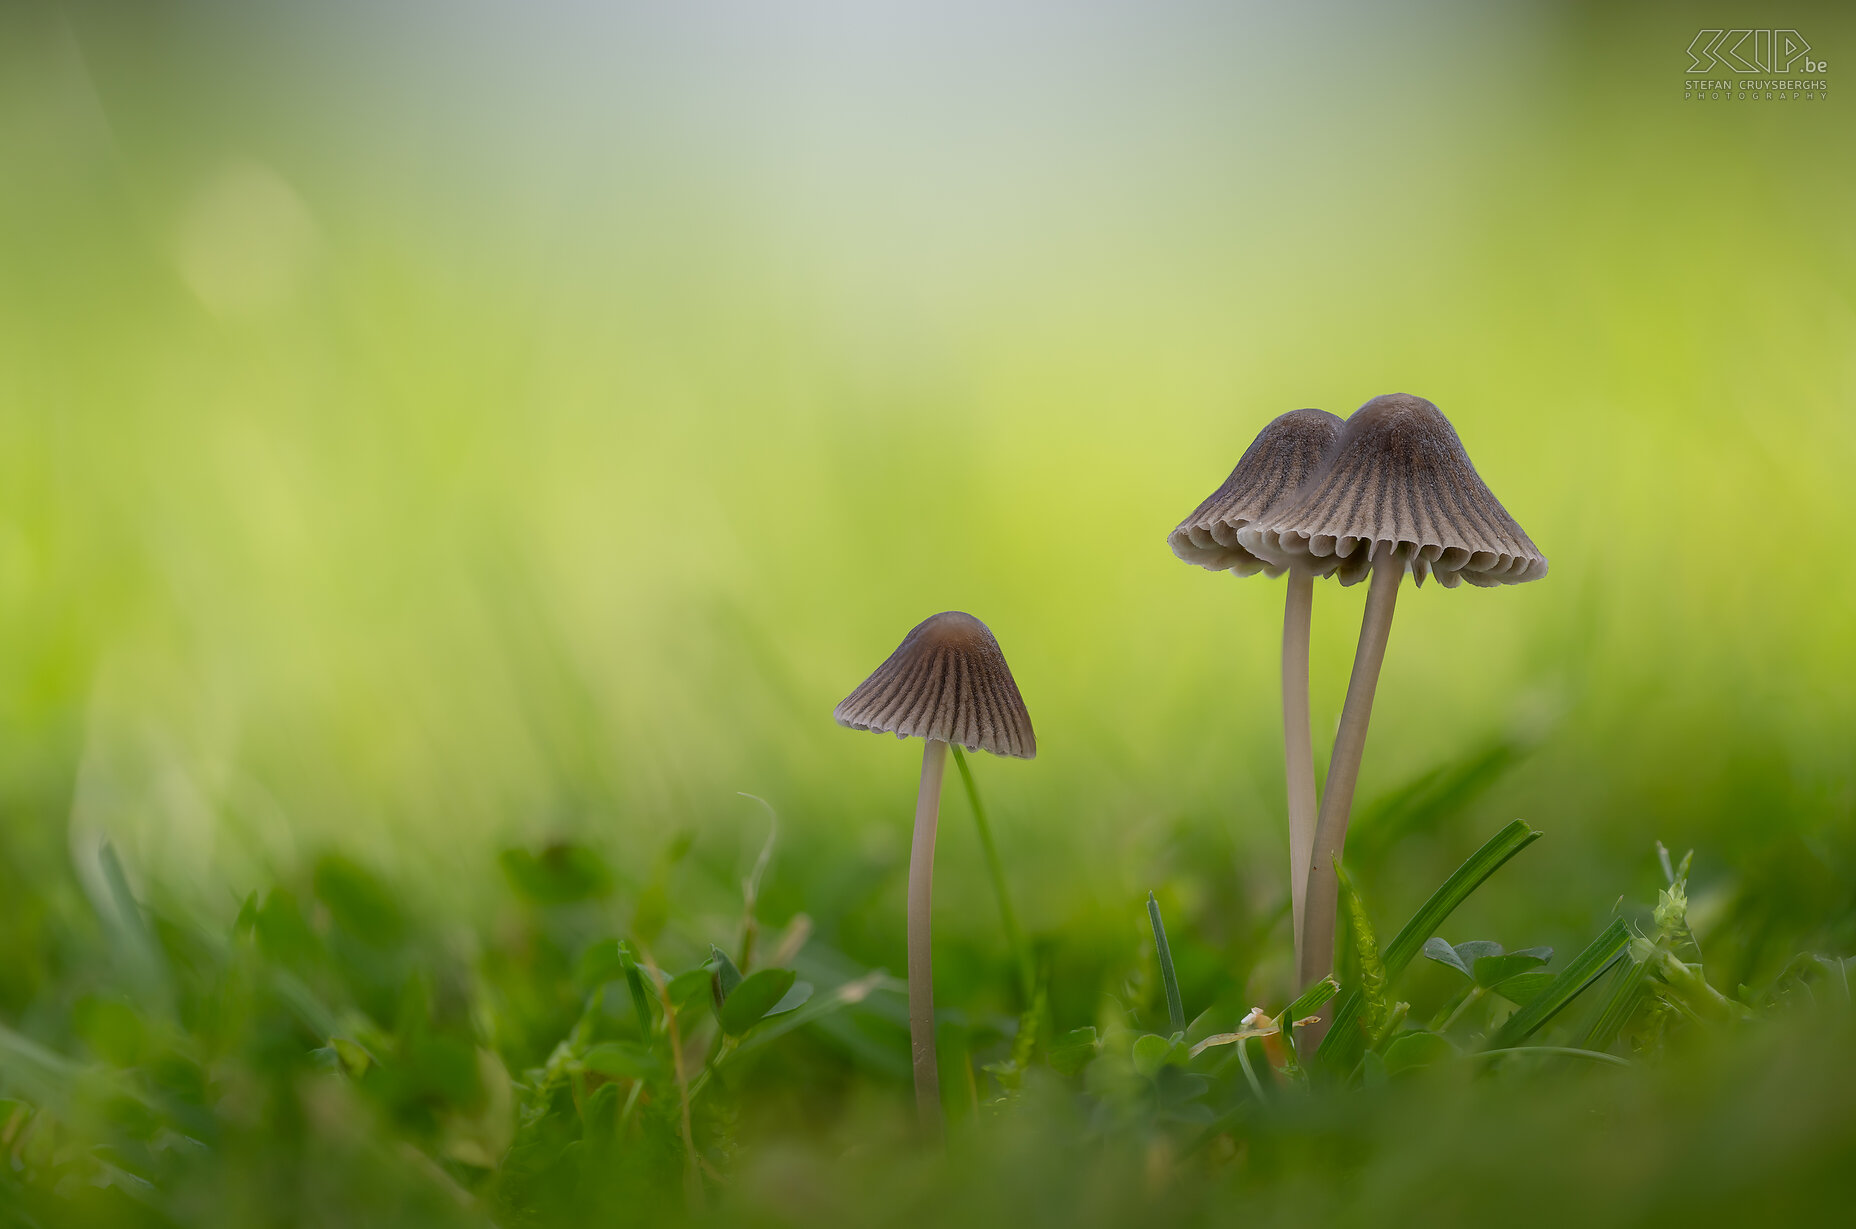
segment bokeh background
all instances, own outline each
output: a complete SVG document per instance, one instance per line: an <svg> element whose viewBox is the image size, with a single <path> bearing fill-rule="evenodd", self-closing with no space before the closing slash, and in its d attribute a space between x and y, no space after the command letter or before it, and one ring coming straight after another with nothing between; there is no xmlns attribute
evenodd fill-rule
<svg viewBox="0 0 1856 1229"><path fill-rule="evenodd" d="M1038 725L1038 759L976 763L1020 910L1051 966L1059 1017L1086 1023L1099 986L1062 969L1136 959L1148 888L1168 902L1189 997L1229 981L1266 1002L1289 982L1276 673L1282 587L1185 567L1164 540L1274 414L1414 391L1449 413L1484 477L1553 562L1547 579L1514 589L1408 592L1399 606L1361 786L1362 889L1390 925L1499 824L1520 816L1549 836L1462 914L1463 935L1570 946L1659 882L1651 842L1694 848L1697 927L1750 916L1714 972L1729 987L1810 943L1849 947L1856 862L1856 581L1843 539L1856 511L1856 165L1839 71L1856 28L1833 7L1789 19L1833 64L1827 100L1684 102L1685 51L1709 6L1078 4L48 4L0 8L0 872L19 901L112 840L139 892L223 921L243 895L338 850L393 882L409 907L468 923L507 906L497 852L571 837L603 851L628 895L687 837L673 943L697 953L733 916L771 804L782 824L762 903L772 919L810 912L819 949L897 970L916 748L834 727L830 709L926 614L968 609L998 634ZM937 887L944 1001L1002 1008L1004 953L976 840L950 793ZM1325 584L1316 597L1313 681L1319 764L1343 694L1364 591ZM9 1002L30 1004L56 902L9 911Z"/></svg>

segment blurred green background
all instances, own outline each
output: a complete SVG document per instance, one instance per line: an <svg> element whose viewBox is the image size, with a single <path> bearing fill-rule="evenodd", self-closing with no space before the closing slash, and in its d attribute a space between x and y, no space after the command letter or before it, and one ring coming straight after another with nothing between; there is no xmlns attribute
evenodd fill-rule
<svg viewBox="0 0 1856 1229"><path fill-rule="evenodd" d="M19 902L107 837L140 891L222 922L244 894L340 848L438 918L489 919L507 903L496 851L571 836L606 852L629 899L679 832L694 838L670 943L695 954L738 913L738 885L765 833L764 796L783 821L763 910L813 915L819 944L900 971L903 870L917 749L834 727L830 709L926 614L968 609L998 634L1038 725L1039 758L976 764L1023 918L1056 968L1136 960L1147 889L1168 902L1190 998L1235 976L1249 999L1279 1001L1289 978L1276 674L1282 587L1187 568L1164 541L1271 416L1307 404L1343 413L1389 390L1429 396L1451 416L1481 473L1553 562L1544 582L1494 591L1428 587L1401 600L1360 789L1363 886L1386 919L1401 917L1490 831L1518 815L1549 834L1460 925L1511 943L1579 943L1625 894L1657 885L1651 841L1696 848L1697 926L1748 915L1717 977L1728 987L1810 943L1849 946L1856 865L1856 579L1837 544L1856 511L1856 170L1846 101L1683 102L1684 53L1707 6L1046 4L309 5L25 3L0 15L0 888ZM937 885L944 1002L1003 1008L1005 955L972 828L950 798ZM1319 763L1344 690L1364 591L1319 587L1313 673ZM5 916L5 1008L23 1012L56 971L51 904ZM1789 18L1836 65L1856 23L1830 8ZM1056 978L1059 1017L1088 1022L1096 983ZM1399 829L1401 789L1449 789L1416 830Z"/></svg>

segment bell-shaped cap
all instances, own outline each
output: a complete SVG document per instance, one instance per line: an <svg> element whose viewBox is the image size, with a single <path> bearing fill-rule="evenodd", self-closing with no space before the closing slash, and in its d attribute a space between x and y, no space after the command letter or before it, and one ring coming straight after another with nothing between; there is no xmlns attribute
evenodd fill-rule
<svg viewBox="0 0 1856 1229"><path fill-rule="evenodd" d="M833 711L836 720L847 727L946 741L970 749L1029 759L1036 756L1036 741L1029 715L998 643L984 623L965 612L943 612L917 625L882 665Z"/></svg>
<svg viewBox="0 0 1856 1229"><path fill-rule="evenodd" d="M1265 514L1278 501L1291 494L1313 474L1342 429L1340 417L1319 409L1300 409L1278 416L1257 435L1225 482L1169 535L1169 544L1180 559L1213 570L1229 570L1242 577L1264 570L1271 576L1282 574L1283 565L1259 557L1239 541L1238 531Z"/></svg>
<svg viewBox="0 0 1856 1229"><path fill-rule="evenodd" d="M1390 394L1369 400L1346 423L1325 467L1291 497L1239 532L1242 546L1276 566L1304 566L1352 585L1366 576L1371 566L1389 559L1409 567L1417 583L1432 574L1448 588L1464 581L1480 586L1519 583L1546 575L1547 560L1481 480L1450 423L1431 402L1408 394Z"/></svg>

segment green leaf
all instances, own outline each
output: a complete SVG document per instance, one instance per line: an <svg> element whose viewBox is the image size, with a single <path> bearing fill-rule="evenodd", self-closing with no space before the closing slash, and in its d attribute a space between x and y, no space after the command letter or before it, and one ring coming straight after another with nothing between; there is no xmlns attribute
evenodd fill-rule
<svg viewBox="0 0 1856 1229"><path fill-rule="evenodd" d="M589 1071L614 1078L647 1079L658 1071L660 1064L656 1055L643 1044L626 1041L609 1041L592 1046L580 1059L582 1067Z"/></svg>
<svg viewBox="0 0 1856 1229"><path fill-rule="evenodd" d="M725 1000L742 981L742 975L728 955L712 943L710 957L712 1002L719 1019Z"/></svg>
<svg viewBox="0 0 1856 1229"><path fill-rule="evenodd" d="M1448 1039L1436 1033L1425 1031L1409 1031L1396 1036L1385 1048L1383 1058L1386 1072L1391 1075L1428 1066L1457 1056L1459 1050Z"/></svg>
<svg viewBox="0 0 1856 1229"><path fill-rule="evenodd" d="M813 986L806 982L795 982L792 986L771 1009L767 1011L765 1018L770 1018L796 1010L810 1000L814 992Z"/></svg>
<svg viewBox="0 0 1856 1229"><path fill-rule="evenodd" d="M1493 992L1519 1006L1524 1006L1555 981L1555 974L1542 970L1532 970L1507 978L1492 988Z"/></svg>
<svg viewBox="0 0 1856 1229"><path fill-rule="evenodd" d="M1093 1025L1069 1031L1054 1040L1049 1049L1048 1058L1051 1067L1061 1075L1074 1076L1096 1057L1098 1050L1097 1032Z"/></svg>
<svg viewBox="0 0 1856 1229"><path fill-rule="evenodd" d="M794 986L797 974L791 969L762 969L744 978L728 997L719 1014L722 1027L728 1034L738 1036L746 1032L771 1012Z"/></svg>
<svg viewBox="0 0 1856 1229"><path fill-rule="evenodd" d="M1623 954L1630 941L1630 934L1622 920L1616 920L1562 970L1549 986L1509 1018L1497 1033L1490 1048L1512 1047L1533 1034L1589 985Z"/></svg>
<svg viewBox="0 0 1856 1229"><path fill-rule="evenodd" d="M1472 940L1453 946L1440 937L1432 937L1425 942L1421 950L1422 956L1453 969L1472 980L1476 980L1474 968L1477 961L1485 958L1502 956L1504 949L1499 943L1483 940Z"/></svg>
<svg viewBox="0 0 1856 1229"><path fill-rule="evenodd" d="M670 979L667 992L672 1004L679 1010L684 1009L700 995L708 991L710 984L710 969L706 963L679 974Z"/></svg>
<svg viewBox="0 0 1856 1229"><path fill-rule="evenodd" d="M649 996L644 985L643 973L629 944L621 940L617 945L617 955L623 970L641 1034L647 1038L652 1034L653 1018Z"/></svg>
<svg viewBox="0 0 1856 1229"><path fill-rule="evenodd" d="M1543 834L1518 819L1502 829L1458 868L1405 925L1385 950L1383 958L1388 979L1396 978L1417 954L1423 943L1441 927L1453 911L1500 867ZM1356 1022L1362 1005L1357 990L1345 997L1336 1012L1333 1025L1317 1055L1331 1071L1350 1072L1365 1043Z"/></svg>
<svg viewBox="0 0 1856 1229"><path fill-rule="evenodd" d="M1383 1056L1377 1052L1369 1050L1365 1053L1362 1065L1362 1084L1368 1088L1382 1087L1388 1081L1389 1076Z"/></svg>
<svg viewBox="0 0 1856 1229"><path fill-rule="evenodd" d="M1475 982L1486 989L1492 989L1516 975L1533 970L1549 961L1552 954L1551 947L1537 947L1510 953L1481 956L1472 963L1472 972Z"/></svg>
<svg viewBox="0 0 1856 1229"><path fill-rule="evenodd" d="M1133 1065L1137 1073L1145 1077L1153 1077L1165 1064L1174 1044L1167 1038L1154 1034L1143 1034L1134 1041L1131 1053Z"/></svg>
<svg viewBox="0 0 1856 1229"><path fill-rule="evenodd" d="M1475 940L1453 945L1438 937L1432 937L1423 944L1422 953L1425 957L1455 970L1485 989L1491 989L1514 976L1527 971L1552 959L1551 947L1537 947L1506 953L1499 943L1483 940Z"/></svg>
<svg viewBox="0 0 1856 1229"><path fill-rule="evenodd" d="M1158 962L1167 1002L1170 1033L1176 1035L1183 1033L1187 1025L1175 971L1159 907L1154 893L1150 891L1147 906L1156 948Z"/></svg>

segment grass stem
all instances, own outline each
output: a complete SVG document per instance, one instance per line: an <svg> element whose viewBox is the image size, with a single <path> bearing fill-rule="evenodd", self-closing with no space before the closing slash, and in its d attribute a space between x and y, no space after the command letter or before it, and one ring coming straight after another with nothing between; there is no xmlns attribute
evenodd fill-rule
<svg viewBox="0 0 1856 1229"><path fill-rule="evenodd" d="M1035 974L1031 954L1020 930L1010 898L1002 864L992 834L988 818L979 794L975 780L962 749L956 745L952 751L975 821L982 848L997 899L1003 928L1016 965L1023 1004L1031 1003L1035 988Z"/></svg>
<svg viewBox="0 0 1856 1229"><path fill-rule="evenodd" d="M1572 1047L1539 1045L1541 1046L1514 1046L1473 1052L1464 1056L1468 1059L1485 1059L1507 1055L1528 1054L1554 1055L1584 1058L1593 1061L1624 1067L1633 1065L1627 1060L1609 1053Z"/></svg>
<svg viewBox="0 0 1856 1229"><path fill-rule="evenodd" d="M1170 1033L1176 1035L1185 1032L1186 1022L1175 970L1155 893L1150 891L1147 906L1155 943L1158 963L1167 1002Z"/></svg>

